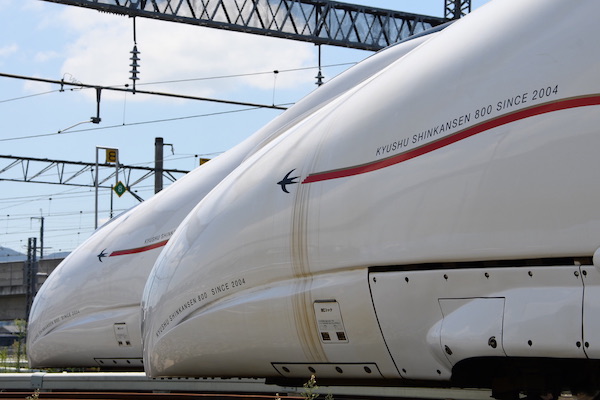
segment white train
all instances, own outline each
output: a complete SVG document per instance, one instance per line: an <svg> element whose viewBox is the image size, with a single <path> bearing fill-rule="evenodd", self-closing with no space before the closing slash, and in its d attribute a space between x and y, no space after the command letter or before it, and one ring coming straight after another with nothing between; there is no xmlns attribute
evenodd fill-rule
<svg viewBox="0 0 600 400"><path fill-rule="evenodd" d="M505 0L492 2L434 36L291 126L250 156L208 193L183 221L158 258L144 289L142 326L144 365L149 376L245 376L305 380L314 373L320 382L380 383L440 385L492 386L496 397L514 397L520 391L540 394L600 389L600 259L596 255L600 246L600 26L597 22L600 3L593 0Z"/></svg>
<svg viewBox="0 0 600 400"><path fill-rule="evenodd" d="M426 35L435 34L441 27L374 55L312 93L239 145L193 171L155 196L104 225L62 262L46 281L36 296L29 319L27 345L30 365L34 367L89 367L143 369L140 324L140 302L145 282L156 259L179 224L199 201L246 158L295 125L308 118L325 105L409 52L426 40Z"/></svg>
<svg viewBox="0 0 600 400"><path fill-rule="evenodd" d="M153 198L100 229L51 275L36 298L29 325L28 352L33 366L141 365L150 376L258 377L304 381L314 373L320 383L491 386L496 397L515 398L519 392L554 395L564 389L600 391L600 190L595 186L600 180L600 26L596 21L600 6L595 0L495 0L442 31L384 50L311 94L237 148L202 167Z"/></svg>

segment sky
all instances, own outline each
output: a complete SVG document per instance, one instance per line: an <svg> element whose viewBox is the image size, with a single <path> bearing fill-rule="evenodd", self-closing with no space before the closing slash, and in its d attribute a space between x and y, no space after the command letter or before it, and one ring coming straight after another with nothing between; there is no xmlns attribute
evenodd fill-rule
<svg viewBox="0 0 600 400"><path fill-rule="evenodd" d="M90 89L61 89L59 85L0 77L0 155L94 163L98 146L118 148L121 164L154 167L154 139L161 136L166 142L164 168L190 170L197 166L199 157L212 158L236 145L282 112L277 110L118 92L101 91L100 124L85 123L97 114L96 90ZM140 59L138 89L261 104L289 106L315 89L319 49L313 44L136 17L136 41ZM0 0L0 73L95 85L122 86L130 83L130 52L134 45L132 19L88 9L36 0ZM40 217L44 218L44 254L73 250L95 231L95 190L90 188L0 180L0 245L26 254L28 237L40 237ZM326 82L344 70L372 54L372 52L328 46L321 46L321 63ZM444 16L444 0L350 0L346 2L434 16ZM99 194L99 224L109 219L111 210L115 215L137 204L139 200L127 193L119 198L108 189L100 189ZM153 195L153 178L135 186L136 194L146 200ZM0 179L21 178L23 174L19 167L0 174ZM0 171L13 161L0 158ZM474 10L488 0L472 0ZM53 169L46 173L49 177L57 171Z"/></svg>

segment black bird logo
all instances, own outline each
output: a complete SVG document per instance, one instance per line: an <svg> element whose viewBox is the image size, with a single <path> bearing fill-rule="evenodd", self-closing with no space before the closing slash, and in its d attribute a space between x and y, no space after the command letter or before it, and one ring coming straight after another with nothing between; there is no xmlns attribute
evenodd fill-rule
<svg viewBox="0 0 600 400"><path fill-rule="evenodd" d="M286 193L289 193L286 187L286 185L295 184L299 183L294 181L299 178L299 176L291 177L289 176L296 170L294 169L290 171L289 171L282 180L277 183L277 184L281 186L282 190Z"/></svg>
<svg viewBox="0 0 600 400"><path fill-rule="evenodd" d="M107 254L105 253L106 249L105 247L104 251L103 249L99 255L97 255L97 256L100 262L102 262L102 258L105 257L107 257Z"/></svg>

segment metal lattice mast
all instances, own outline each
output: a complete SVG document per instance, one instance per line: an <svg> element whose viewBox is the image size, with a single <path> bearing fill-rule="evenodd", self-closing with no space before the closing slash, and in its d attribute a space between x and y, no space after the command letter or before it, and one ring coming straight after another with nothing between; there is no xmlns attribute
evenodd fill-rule
<svg viewBox="0 0 600 400"><path fill-rule="evenodd" d="M471 12L471 0L445 0L445 18L448 20L454 20L459 19L467 14Z"/></svg>
<svg viewBox="0 0 600 400"><path fill-rule="evenodd" d="M447 21L445 18L427 16L365 6L321 0L125 0L44 0L52 2L84 7L117 14L144 17L203 26L329 45L340 46L375 51Z"/></svg>

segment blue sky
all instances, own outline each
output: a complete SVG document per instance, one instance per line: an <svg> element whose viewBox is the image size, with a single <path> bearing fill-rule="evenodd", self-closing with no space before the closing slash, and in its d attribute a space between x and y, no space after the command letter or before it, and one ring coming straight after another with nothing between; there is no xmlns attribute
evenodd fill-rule
<svg viewBox="0 0 600 400"><path fill-rule="evenodd" d="M165 147L165 168L192 170L197 164L197 157L213 157L232 147L282 112L266 109L250 110L246 107L103 91L100 112L101 124L84 123L62 133L56 133L96 115L96 99L94 90L68 90L61 92L59 86L0 77L0 154L74 161L95 162L96 146L119 147L121 164L153 167L155 137L163 137L165 142L173 145L174 155ZM137 18L137 44L141 59L138 89L176 93L263 104L291 104L315 89L317 47L311 44L152 20ZM0 6L0 72L56 80L62 79L97 85L122 85L129 83L130 53L133 46L132 20L126 17L36 0L1 0ZM72 250L90 235L94 228L94 189L42 184L0 181L0 245L26 253L27 237L39 237L39 216L45 217L45 254ZM355 63L369 56L372 52L322 46L322 63L326 81ZM347 2L436 16L443 16L444 0L363 0ZM110 190L103 190L99 197L100 221L107 220L110 206ZM115 212L133 207L138 201L126 193L122 198L113 197L113 208ZM138 195L147 199L153 194L153 180L148 180L136 188ZM474 9L487 1L473 0ZM0 170L10 162L0 159Z"/></svg>

